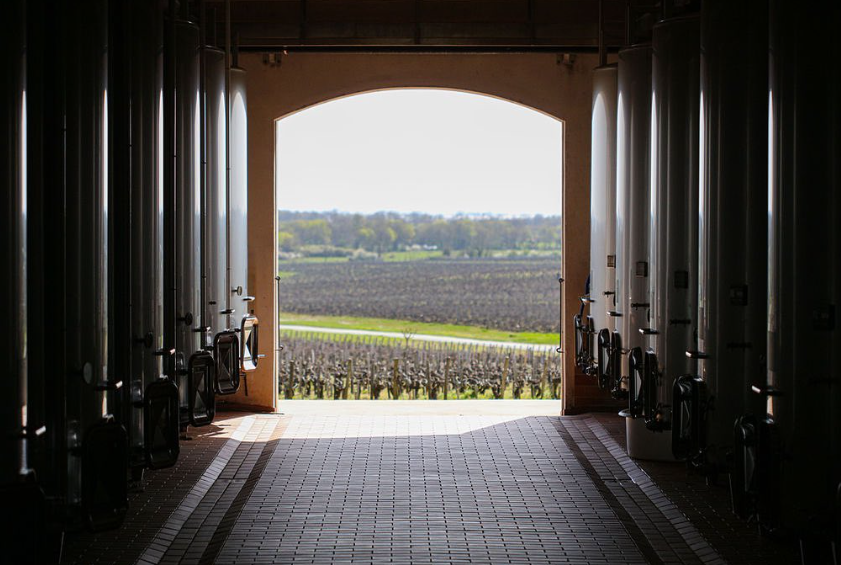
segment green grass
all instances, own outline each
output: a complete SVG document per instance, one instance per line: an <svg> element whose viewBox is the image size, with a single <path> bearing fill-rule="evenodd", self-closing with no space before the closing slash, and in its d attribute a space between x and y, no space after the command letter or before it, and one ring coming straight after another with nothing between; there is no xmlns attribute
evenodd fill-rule
<svg viewBox="0 0 841 565"><path fill-rule="evenodd" d="M419 250L415 251L406 251L388 252L381 255L381 260L388 262L394 262L415 261L431 259L432 258L443 257L443 252L439 250Z"/></svg>
<svg viewBox="0 0 841 565"><path fill-rule="evenodd" d="M299 273L292 271L278 271L278 277L281 279L288 278L296 275Z"/></svg>
<svg viewBox="0 0 841 565"><path fill-rule="evenodd" d="M281 313L279 317L281 325L286 324L302 326L347 329L403 333L408 332L420 334L494 341L546 345L556 344L558 339L557 334L530 332L510 332L471 326L417 322L411 321L375 318L319 316L301 314Z"/></svg>
<svg viewBox="0 0 841 565"><path fill-rule="evenodd" d="M343 263L349 261L349 257L301 257L293 259L284 259L279 261L279 265L299 263Z"/></svg>
<svg viewBox="0 0 841 565"><path fill-rule="evenodd" d="M300 330L292 330L281 328L279 330L282 340L287 337L292 338L312 338L315 333L319 341L334 341L347 343L364 342L373 338L368 335L364 335L337 333L319 333L315 326L312 331ZM414 338L407 339L400 337L384 337L378 336L376 339L377 343L387 346L400 346L419 347L428 342ZM505 348L502 344L498 345L494 345L484 346L479 344L478 349L494 349ZM433 344L444 345L446 342L433 342ZM502 343L514 343L516 342L508 341Z"/></svg>

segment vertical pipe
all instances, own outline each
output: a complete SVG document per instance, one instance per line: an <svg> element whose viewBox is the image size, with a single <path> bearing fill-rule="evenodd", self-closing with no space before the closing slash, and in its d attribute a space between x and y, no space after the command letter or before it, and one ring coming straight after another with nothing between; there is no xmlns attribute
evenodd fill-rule
<svg viewBox="0 0 841 565"><path fill-rule="evenodd" d="M625 33L624 42L626 46L632 45L632 15L633 17L632 9L631 0L627 0L625 10Z"/></svg>
<svg viewBox="0 0 841 565"><path fill-rule="evenodd" d="M607 62L607 57L604 33L604 0L598 0L598 46L599 66L605 66Z"/></svg>

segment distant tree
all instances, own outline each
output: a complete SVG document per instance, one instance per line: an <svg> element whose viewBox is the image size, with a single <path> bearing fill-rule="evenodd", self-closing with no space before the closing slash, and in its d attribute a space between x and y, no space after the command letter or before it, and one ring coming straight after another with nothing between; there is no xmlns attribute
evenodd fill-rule
<svg viewBox="0 0 841 565"><path fill-rule="evenodd" d="M356 233L357 237L355 246L370 251L374 249L376 238L374 230L368 227L363 227L358 229Z"/></svg>
<svg viewBox="0 0 841 565"><path fill-rule="evenodd" d="M375 241L376 251L380 254L392 249L397 239L397 235L394 229L387 225L381 224L376 230Z"/></svg>
<svg viewBox="0 0 841 565"><path fill-rule="evenodd" d="M327 245L331 243L332 239L332 231L330 225L326 220L320 219L316 220L306 220L295 223L298 235L303 244L310 245Z"/></svg>
<svg viewBox="0 0 841 565"><path fill-rule="evenodd" d="M473 245L474 240L476 236L476 229L472 220L466 219L461 219L451 223L453 246L454 249L465 250L470 249Z"/></svg>
<svg viewBox="0 0 841 565"><path fill-rule="evenodd" d="M346 250L357 248L380 253L391 250L400 249L416 244L436 247L443 251L460 251L476 257L485 256L492 250L535 249L561 249L561 218L557 216L541 216L507 218L492 216L461 215L451 218L418 213L400 214L393 212L380 212L368 215L336 212L298 212L278 211L279 230L278 244L285 251L293 251L304 245L329 246Z"/></svg>
<svg viewBox="0 0 841 565"><path fill-rule="evenodd" d="M396 236L395 244L398 246L408 246L414 243L416 231L413 225L402 219L394 219L389 222L389 227L395 232Z"/></svg>
<svg viewBox="0 0 841 565"><path fill-rule="evenodd" d="M289 252L294 251L297 247L297 243L295 235L286 231L282 231L278 233L278 246L282 251Z"/></svg>

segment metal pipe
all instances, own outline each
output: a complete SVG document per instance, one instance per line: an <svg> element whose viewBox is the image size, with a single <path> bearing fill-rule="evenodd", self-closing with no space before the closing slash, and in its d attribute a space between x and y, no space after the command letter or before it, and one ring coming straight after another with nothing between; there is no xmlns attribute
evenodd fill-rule
<svg viewBox="0 0 841 565"><path fill-rule="evenodd" d="M604 25L604 0L599 0L598 5L598 44L599 66L604 66L607 61L607 54L605 48Z"/></svg>
<svg viewBox="0 0 841 565"><path fill-rule="evenodd" d="M625 35L624 42L626 46L632 45L632 9L631 0L626 0L625 19Z"/></svg>

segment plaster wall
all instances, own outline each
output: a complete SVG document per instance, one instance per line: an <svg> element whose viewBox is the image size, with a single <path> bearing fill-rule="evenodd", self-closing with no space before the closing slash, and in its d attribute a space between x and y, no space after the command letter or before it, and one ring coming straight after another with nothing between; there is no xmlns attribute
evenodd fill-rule
<svg viewBox="0 0 841 565"><path fill-rule="evenodd" d="M254 307L261 322L261 349L266 356L255 373L248 376L249 396L241 392L232 400L252 407L276 410L278 406L275 346L277 342L276 305L276 197L274 183L275 120L319 103L362 92L403 87L444 88L480 93L519 103L550 115L563 122L564 142L562 210L564 250L562 272L565 279L563 303L564 357L564 377L561 412L574 413L610 404L591 380L576 372L574 365L574 344L571 320L589 270L589 181L590 160L591 71L597 64L597 56L579 54L571 65L555 54L494 54L292 53L278 56L275 64L267 64L262 53L240 54L239 64L247 70L249 151L249 291L255 298Z"/></svg>

